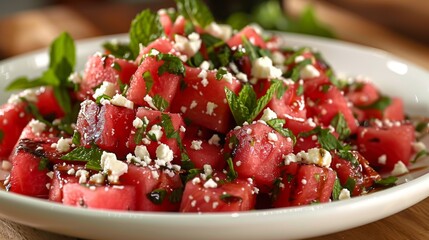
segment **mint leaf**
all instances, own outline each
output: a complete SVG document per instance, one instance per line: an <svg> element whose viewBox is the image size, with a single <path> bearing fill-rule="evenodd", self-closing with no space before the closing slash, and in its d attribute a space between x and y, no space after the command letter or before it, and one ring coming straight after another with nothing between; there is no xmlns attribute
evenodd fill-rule
<svg viewBox="0 0 429 240"><path fill-rule="evenodd" d="M182 61L176 56L175 56L171 54L163 54L161 53L156 56L158 62L159 61L163 59L164 63L158 70L158 75L161 75L166 72L173 74L185 76L185 68Z"/></svg>
<svg viewBox="0 0 429 240"><path fill-rule="evenodd" d="M349 190L350 193L353 193L354 189L356 185L356 181L353 178L349 177L344 185L344 189L345 187L348 191Z"/></svg>
<svg viewBox="0 0 429 240"><path fill-rule="evenodd" d="M42 171L47 169L47 168L49 164L49 159L45 157L42 157L40 160L40 161L38 165L38 170Z"/></svg>
<svg viewBox="0 0 429 240"><path fill-rule="evenodd" d="M389 97L385 96L380 96L378 100L375 102L369 105L365 106L357 106L358 108L363 109L374 109L378 110L383 111L389 106L391 105L392 101L393 100Z"/></svg>
<svg viewBox="0 0 429 240"><path fill-rule="evenodd" d="M149 200L153 203L157 205L158 205L162 204L167 194L167 191L164 189L156 189L146 195Z"/></svg>
<svg viewBox="0 0 429 240"><path fill-rule="evenodd" d="M417 160L421 158L429 155L429 152L426 150L422 150L418 152L411 161L413 163L417 162ZM0 140L1 142L1 137Z"/></svg>
<svg viewBox="0 0 429 240"><path fill-rule="evenodd" d="M226 203L242 202L242 198L241 197L232 195L227 193L224 193L218 198L222 201Z"/></svg>
<svg viewBox="0 0 429 240"><path fill-rule="evenodd" d="M227 181L232 182L230 181L234 181L238 176L238 173L235 171L233 161L231 157L226 160L227 162L228 167L227 170Z"/></svg>
<svg viewBox="0 0 429 240"><path fill-rule="evenodd" d="M169 202L174 204L176 203L180 203L182 199L183 193L183 188L177 188L173 190L170 194L168 198Z"/></svg>
<svg viewBox="0 0 429 240"><path fill-rule="evenodd" d="M207 54L209 59L213 64L215 68L218 68L226 66L231 62L232 56L232 52L229 46L222 40L211 35L207 33L203 33L202 35L201 33L201 39L203 43L206 48Z"/></svg>
<svg viewBox="0 0 429 240"><path fill-rule="evenodd" d="M396 185L396 180L397 182L398 178L394 176L390 176L385 178L384 178L380 180L376 180L375 183L376 185L384 187L388 187Z"/></svg>
<svg viewBox="0 0 429 240"><path fill-rule="evenodd" d="M282 83L279 81L274 81L269 88L265 94L265 95L258 99L255 92L251 86L247 84L241 89L238 96L234 92L229 89L225 87L225 92L227 101L232 113L235 120L238 125L241 125L245 122L251 123L260 113L265 107L272 98L274 94L278 91Z"/></svg>
<svg viewBox="0 0 429 240"><path fill-rule="evenodd" d="M158 110L163 112L164 111L169 107L169 105L168 101L164 99L164 98L157 94L152 98L152 100L154 105Z"/></svg>
<svg viewBox="0 0 429 240"><path fill-rule="evenodd" d="M182 15L187 19L193 23L193 24L201 27L204 28L214 21L213 15L212 14L210 10L205 3L201 0L176 0L177 8L179 14Z"/></svg>
<svg viewBox="0 0 429 240"><path fill-rule="evenodd" d="M19 90L28 88L32 88L37 87L44 86L47 84L40 78L38 78L30 80L29 78L25 77L19 77L13 80L5 89L8 91Z"/></svg>
<svg viewBox="0 0 429 240"><path fill-rule="evenodd" d="M0 129L0 144L2 142L5 134L4 134L3 130Z"/></svg>
<svg viewBox="0 0 429 240"><path fill-rule="evenodd" d="M112 42L106 42L102 44L103 48L109 52L109 53L117 58L120 58L130 60L134 60L132 51L129 44L115 42L111 41Z"/></svg>
<svg viewBox="0 0 429 240"><path fill-rule="evenodd" d="M275 130L284 137L287 138L291 138L294 145L296 142L296 138L292 131L286 128L283 128L284 123L285 125L285 120L283 119L272 119L268 121L267 120L267 124Z"/></svg>
<svg viewBox="0 0 429 240"><path fill-rule="evenodd" d="M343 140L347 138L350 134L351 132L349 128L346 120L344 116L340 111L338 114L336 114L332 120L330 125L334 127L336 132L339 134L339 140Z"/></svg>
<svg viewBox="0 0 429 240"><path fill-rule="evenodd" d="M163 128L166 135L168 139L172 138L176 138L179 137L177 132L175 131L171 118L168 114L162 113L161 116L161 125Z"/></svg>
<svg viewBox="0 0 429 240"><path fill-rule="evenodd" d="M79 131L74 131L74 133L72 137L72 144L76 145L74 146L79 146L81 141L81 135Z"/></svg>
<svg viewBox="0 0 429 240"><path fill-rule="evenodd" d="M258 58L266 56L271 58L270 53L270 52L266 50L254 45L249 41L245 35L243 35L242 38L243 45L246 51L246 56L247 54L252 62Z"/></svg>
<svg viewBox="0 0 429 240"><path fill-rule="evenodd" d="M98 147L96 145L92 145L89 149L83 146L78 147L72 150L72 151L61 157L61 160L72 161L79 161L86 162L86 168L89 169L98 171L102 170L100 163L102 154L102 150Z"/></svg>
<svg viewBox="0 0 429 240"><path fill-rule="evenodd" d="M130 47L134 60L139 54L140 48L140 44L143 44L145 46L162 36L164 32L163 28L159 20L158 14L151 12L148 8L137 15L133 20L129 31L130 43Z"/></svg>
<svg viewBox="0 0 429 240"><path fill-rule="evenodd" d="M336 178L334 183L334 187L332 193L332 198L334 201L339 200L339 196L342 189L342 187L338 178Z"/></svg>
<svg viewBox="0 0 429 240"><path fill-rule="evenodd" d="M216 73L216 78L217 80L221 80L225 74L229 73L228 72L226 68L220 68Z"/></svg>
<svg viewBox="0 0 429 240"><path fill-rule="evenodd" d="M150 92L154 83L153 77L152 76L150 72L148 71L147 71L143 73L143 78L145 83L146 93L146 94Z"/></svg>

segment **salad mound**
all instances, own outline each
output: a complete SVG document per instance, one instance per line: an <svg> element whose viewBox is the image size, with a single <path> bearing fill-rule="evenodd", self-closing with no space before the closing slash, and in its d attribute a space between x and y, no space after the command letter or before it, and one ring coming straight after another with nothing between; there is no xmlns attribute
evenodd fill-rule
<svg viewBox="0 0 429 240"><path fill-rule="evenodd" d="M370 80L361 77L340 79L321 54L308 47L289 47L281 36L265 35L258 26L249 26L237 31L226 25L216 23L207 7L200 0L177 0L177 10L142 11L131 23L128 43L105 42L103 51L88 57L85 68L74 70L76 58L74 40L66 33L60 35L50 46L50 65L38 78L21 77L11 83L6 90L21 90L0 107L0 135L1 185L8 191L78 207L136 211L204 212L221 212L308 205L343 200L368 193L375 189L394 186L398 176L408 172L407 166L427 153L425 145L418 140L415 132L427 129L427 123L415 124L405 118L402 99L383 94Z"/></svg>

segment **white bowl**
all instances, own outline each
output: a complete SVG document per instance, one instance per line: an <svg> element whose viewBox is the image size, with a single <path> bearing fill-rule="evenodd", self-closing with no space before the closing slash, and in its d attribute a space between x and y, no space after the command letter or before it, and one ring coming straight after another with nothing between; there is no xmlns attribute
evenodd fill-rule
<svg viewBox="0 0 429 240"><path fill-rule="evenodd" d="M2 191L0 191L0 216L13 221L41 229L82 238L97 239L244 239L292 239L318 236L348 229L378 220L396 213L413 205L429 196L429 159L425 158L412 167L421 169L400 178L402 184L386 190L347 200L309 206L252 211L238 213L198 214L131 212L106 211L76 208ZM382 91L388 94L402 97L405 102L406 111L411 114L429 115L429 73L413 64L378 50L338 41L293 34L281 34L289 45L304 46L311 46L319 50L335 70L353 76L362 74L371 78ZM48 63L47 49L16 57L0 62L0 89L4 89L8 82L21 75L36 76L44 70ZM127 35L116 35L77 42L78 69L82 69L88 56L101 49L101 42L114 38L125 40ZM1 92L0 102L6 101L9 93Z"/></svg>

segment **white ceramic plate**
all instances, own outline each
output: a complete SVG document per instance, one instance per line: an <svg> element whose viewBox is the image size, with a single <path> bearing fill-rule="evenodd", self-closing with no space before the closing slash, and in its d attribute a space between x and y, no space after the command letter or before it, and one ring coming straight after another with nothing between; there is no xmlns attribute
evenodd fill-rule
<svg viewBox="0 0 429 240"><path fill-rule="evenodd" d="M403 184L386 190L348 200L309 206L267 210L260 210L240 213L212 214L145 213L131 212L104 211L76 208L0 191L0 216L30 226L54 232L83 238L98 239L262 239L292 239L319 236L359 226L389 216L413 205L429 196L429 168L424 168L400 178ZM404 98L407 112L412 114L429 115L429 73L412 64L381 51L338 41L329 40L299 35L285 34L284 39L291 45L312 46L320 50L335 69L353 76L360 74L370 77L386 93ZM8 82L20 75L37 76L48 64L47 50L12 58L0 63L0 89L4 89ZM78 68L81 69L88 56L100 49L101 43L112 38L126 39L125 35L93 39L78 42ZM429 159L424 159L412 168L429 166ZM6 101L8 94L1 92L0 102Z"/></svg>

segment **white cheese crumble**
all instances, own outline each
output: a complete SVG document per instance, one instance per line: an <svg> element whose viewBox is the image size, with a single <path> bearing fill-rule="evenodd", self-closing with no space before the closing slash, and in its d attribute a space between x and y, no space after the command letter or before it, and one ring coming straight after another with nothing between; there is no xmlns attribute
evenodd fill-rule
<svg viewBox="0 0 429 240"><path fill-rule="evenodd" d="M149 106L150 107L153 109L158 110L156 106L154 105L152 97L148 95L147 95L143 98L144 100Z"/></svg>
<svg viewBox="0 0 429 240"><path fill-rule="evenodd" d="M205 187L203 188L217 188L217 183L211 178L205 182L203 186Z"/></svg>
<svg viewBox="0 0 429 240"><path fill-rule="evenodd" d="M172 161L174 157L173 152L168 145L162 143L157 147L156 152L156 156L158 160L162 160L166 162L170 162Z"/></svg>
<svg viewBox="0 0 429 240"><path fill-rule="evenodd" d="M47 126L46 124L35 119L32 119L29 124L29 126L34 134L39 135L44 131L45 131Z"/></svg>
<svg viewBox="0 0 429 240"><path fill-rule="evenodd" d="M241 72L240 72L236 74L236 78L244 82L248 82L248 78L247 75Z"/></svg>
<svg viewBox="0 0 429 240"><path fill-rule="evenodd" d="M265 121L266 122L270 120L275 119L278 117L277 114L268 107L265 109L264 109L262 117L261 115L261 120Z"/></svg>
<svg viewBox="0 0 429 240"><path fill-rule="evenodd" d="M179 131L185 133L186 132L186 128L184 126L180 126Z"/></svg>
<svg viewBox="0 0 429 240"><path fill-rule="evenodd" d="M212 116L214 113L214 109L218 107L218 105L212 102L208 102L206 108L206 114Z"/></svg>
<svg viewBox="0 0 429 240"><path fill-rule="evenodd" d="M209 70L210 66L210 63L207 61L203 61L200 65L199 67L204 70Z"/></svg>
<svg viewBox="0 0 429 240"><path fill-rule="evenodd" d="M133 109L134 107L134 103L126 98L120 94L116 94L111 100L110 102L114 105L122 107L125 107L129 109Z"/></svg>
<svg viewBox="0 0 429 240"><path fill-rule="evenodd" d="M137 145L134 151L135 156L142 160L147 164L149 164L151 161L150 155L148 151L146 146L142 145L139 145L138 147Z"/></svg>
<svg viewBox="0 0 429 240"><path fill-rule="evenodd" d="M81 169L80 168L77 172L76 170L75 176L80 178L79 179L79 181L78 179L79 184L83 184L86 183L89 175L89 172L85 170Z"/></svg>
<svg viewBox="0 0 429 240"><path fill-rule="evenodd" d="M12 94L8 100L8 103L11 104L16 104L22 102L22 99L24 99L29 102L34 103L36 103L38 99L37 98L38 95L36 90L32 89L27 89L17 94Z"/></svg>
<svg viewBox="0 0 429 240"><path fill-rule="evenodd" d="M320 73L313 65L309 64L308 64L300 70L300 77L304 79L312 78L321 76L320 75Z"/></svg>
<svg viewBox="0 0 429 240"><path fill-rule="evenodd" d="M260 58L259 58L254 61L252 69L252 76L255 78L271 78L269 79L275 78L279 78L283 75L281 69L274 67L272 61L269 57L265 56Z"/></svg>
<svg viewBox="0 0 429 240"><path fill-rule="evenodd" d="M93 182L97 184L103 184L105 180L105 179L104 175L100 173L95 173L97 174L92 175L89 180L91 182Z"/></svg>
<svg viewBox="0 0 429 240"><path fill-rule="evenodd" d="M104 95L111 97L113 97L116 93L116 89L115 84L114 84L110 82L104 81L100 87L96 89L94 95L93 93L93 98L96 99Z"/></svg>
<svg viewBox="0 0 429 240"><path fill-rule="evenodd" d="M141 119L138 117L136 117L133 121L133 127L137 129L140 128L142 128L144 124L142 119Z"/></svg>
<svg viewBox="0 0 429 240"><path fill-rule="evenodd" d="M197 105L197 103L194 99L191 103L189 108L192 109L196 107Z"/></svg>
<svg viewBox="0 0 429 240"><path fill-rule="evenodd" d="M208 141L209 144L211 145L220 146L220 140L221 140L218 134L214 134Z"/></svg>
<svg viewBox="0 0 429 240"><path fill-rule="evenodd" d="M70 138L65 138L61 137L57 142L58 143L54 144L55 147L58 152L62 153L70 151L72 143L72 139Z"/></svg>
<svg viewBox="0 0 429 240"><path fill-rule="evenodd" d="M231 26L224 24L217 24L216 22L211 22L207 27L206 25L205 30L210 34L225 41L227 41L232 35L233 30Z"/></svg>
<svg viewBox="0 0 429 240"><path fill-rule="evenodd" d="M340 193L338 199L341 200L350 199L351 197L350 191L348 189L344 188L340 191Z"/></svg>
<svg viewBox="0 0 429 240"><path fill-rule="evenodd" d="M73 74L72 72L68 78L68 81L75 84L80 84L82 82L82 78L80 74L77 72L73 72Z"/></svg>
<svg viewBox="0 0 429 240"><path fill-rule="evenodd" d="M156 124L154 124L148 132L148 134L154 136L154 139L155 137L156 141L159 141L160 140L163 134L162 127Z"/></svg>
<svg viewBox="0 0 429 240"><path fill-rule="evenodd" d="M201 150L202 148L202 141L200 140L193 140L191 143L191 144L190 148L196 150Z"/></svg>
<svg viewBox="0 0 429 240"><path fill-rule="evenodd" d="M116 155L113 153L103 152L101 158L100 164L103 169L103 173L104 172L108 174L108 181L112 183L115 183L119 181L119 177L124 174L128 172L128 165L124 162L121 161L117 159Z"/></svg>
<svg viewBox="0 0 429 240"><path fill-rule="evenodd" d="M268 134L268 140L272 142L274 142L278 141L278 138L277 134L271 132L269 133Z"/></svg>
<svg viewBox="0 0 429 240"><path fill-rule="evenodd" d="M274 51L272 54L272 60L274 64L275 65L279 66L283 66L285 61L285 57L284 56L281 52L277 51Z"/></svg>
<svg viewBox="0 0 429 240"><path fill-rule="evenodd" d="M409 172L408 168L406 166L402 161L398 161L394 166L394 168L391 173L391 175L396 176L398 176Z"/></svg>
<svg viewBox="0 0 429 240"><path fill-rule="evenodd" d="M190 34L187 38L178 34L175 35L175 42L174 47L179 51L186 54L189 57L191 57L197 53L201 46L202 41L200 38L199 34L194 32Z"/></svg>
<svg viewBox="0 0 429 240"><path fill-rule="evenodd" d="M382 165L385 165L387 160L387 158L386 154L381 155L378 159L378 163Z"/></svg>

